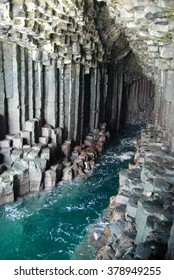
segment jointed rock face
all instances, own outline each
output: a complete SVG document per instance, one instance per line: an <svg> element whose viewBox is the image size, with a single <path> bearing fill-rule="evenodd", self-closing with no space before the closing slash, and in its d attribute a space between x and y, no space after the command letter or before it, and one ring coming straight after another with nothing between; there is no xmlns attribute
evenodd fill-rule
<svg viewBox="0 0 174 280"><path fill-rule="evenodd" d="M158 131L148 124L148 128L143 130L141 134L141 143L139 140L134 164L130 164L130 169L122 170L119 175L119 191L117 196L111 197L109 209L109 215L110 223L105 230L105 235L107 238L107 243L98 253L97 259L165 259L163 258L172 259L174 250L173 243L173 230L174 198L174 174L173 163L174 159L166 145L164 135L164 131Z"/></svg>
<svg viewBox="0 0 174 280"><path fill-rule="evenodd" d="M145 121L151 122L158 134L163 129L163 140L172 156L174 145L174 132L173 128L174 114L174 100L173 96L174 82L174 2L170 0L124 0L83 0L79 1L71 0L0 0L0 149L0 204L12 201L18 197L28 193L33 193L42 189L49 190L60 180L69 180L78 175L82 176L93 168L97 153L101 152L109 134L106 128L110 131L116 131L124 121L133 123ZM140 226L142 218L138 216L135 206L137 202L140 208L145 206L149 211L149 203L146 198L151 189L141 198L141 188L137 187L138 191L129 199L127 210L136 220L136 230ZM152 178L141 179L146 188L155 188L151 180L155 180L155 170ZM170 236L168 255L173 258L173 242ZM166 180L161 172L162 181L161 192L165 192ZM137 233L136 240L144 242L146 238ZM154 223L153 219L149 218L147 229ZM117 200L123 199L121 193ZM150 164L147 160L147 171ZM128 198L123 198L127 204ZM159 207L158 203L152 206Z"/></svg>

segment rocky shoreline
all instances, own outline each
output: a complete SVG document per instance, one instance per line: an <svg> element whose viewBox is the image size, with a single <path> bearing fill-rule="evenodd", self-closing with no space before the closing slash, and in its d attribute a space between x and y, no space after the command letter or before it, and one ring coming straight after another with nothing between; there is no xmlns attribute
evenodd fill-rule
<svg viewBox="0 0 174 280"><path fill-rule="evenodd" d="M137 150L133 162L129 164L129 169L122 170L119 174L119 190L117 195L110 198L110 204L106 212L108 223L104 229L102 241L98 246L102 247L98 252L96 259L100 260L119 259L131 260L162 259L174 259L174 162L173 151L168 148L165 136L165 131L160 128L156 129L153 125L148 124L146 128L142 130L141 137L137 142Z"/></svg>
<svg viewBox="0 0 174 280"><path fill-rule="evenodd" d="M55 187L63 182L72 180L76 177L84 177L91 173L94 167L97 157L103 150L106 143L110 137L110 133L106 129L106 125L105 123L100 126L100 130L96 129L87 135L83 144L76 146L69 138L63 142L63 131L60 127L53 129L50 125L46 124L42 128L38 119L27 120L25 126L25 130L21 131L17 134L6 135L5 139L0 141L0 205L7 203L14 202L19 197L38 195L42 191L50 191Z"/></svg>

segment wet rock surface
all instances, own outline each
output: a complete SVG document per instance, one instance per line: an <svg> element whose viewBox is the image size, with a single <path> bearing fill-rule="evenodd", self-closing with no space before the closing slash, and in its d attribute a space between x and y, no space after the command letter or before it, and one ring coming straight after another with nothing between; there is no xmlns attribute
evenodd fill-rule
<svg viewBox="0 0 174 280"><path fill-rule="evenodd" d="M76 177L82 178L88 176L92 171L95 165L96 160L98 156L103 150L104 146L109 140L109 134L106 130L106 124L103 124L101 132L98 129L98 133L87 135L85 139L88 139L88 145L83 144L79 146L73 145L71 140L69 139L60 145L61 128L59 128L53 131L57 134L57 143L49 141L49 144L43 144L42 137L46 137L46 135L51 135L53 128L45 126L40 129L36 130L33 129L34 125L38 121L34 119L26 122L26 132L31 131L31 138L26 146L25 142L25 138L21 137L21 145L18 150L13 144L13 140L9 141L4 140L0 141L1 148L0 153L3 159L0 166L0 205L14 201L19 197L27 195L30 193L36 194L42 190L50 191L63 181L71 181ZM36 139L35 134L40 135L41 142L35 143ZM10 146L5 148L4 146ZM9 139L10 135L7 136Z"/></svg>
<svg viewBox="0 0 174 280"><path fill-rule="evenodd" d="M141 146L139 141L139 144L135 157L136 164L130 169L121 170L119 177L119 191L117 195L111 198L108 210L109 215L108 217L109 223L106 228L104 234L107 239L106 245L101 248L97 255L97 259L173 259L173 225L174 209L173 174L172 170L174 165L173 155L170 149L163 149L166 140L157 136L159 132L152 125L148 124L146 129L141 132Z"/></svg>

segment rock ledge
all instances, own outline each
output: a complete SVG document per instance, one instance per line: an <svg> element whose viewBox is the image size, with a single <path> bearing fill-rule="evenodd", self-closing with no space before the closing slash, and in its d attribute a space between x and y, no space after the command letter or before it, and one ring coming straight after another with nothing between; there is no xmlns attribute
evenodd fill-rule
<svg viewBox="0 0 174 280"><path fill-rule="evenodd" d="M107 239L106 243L99 251L96 258L102 260L113 259L136 259L140 260L151 259L174 259L174 181L174 159L172 151L168 149L165 139L165 131L156 129L149 123L146 129L142 130L141 135L141 141L137 140L137 150L133 163L129 164L129 169L122 170L119 175L119 189L118 194L110 199L110 204L108 209L109 223L105 229L104 234Z"/></svg>

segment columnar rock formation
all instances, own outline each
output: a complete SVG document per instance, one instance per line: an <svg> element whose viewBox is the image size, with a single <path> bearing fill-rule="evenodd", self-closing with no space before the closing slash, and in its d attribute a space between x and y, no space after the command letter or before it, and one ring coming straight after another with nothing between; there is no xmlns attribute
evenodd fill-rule
<svg viewBox="0 0 174 280"><path fill-rule="evenodd" d="M166 140L164 136L164 131L159 131L149 124L146 129L142 130L141 137L138 142L137 151L135 155L134 162L129 165L129 169L122 170L119 175L119 194L110 198L109 215L110 224L106 226L104 234L107 238L107 242L105 246L101 248L98 254L98 259L165 259L173 259L174 246L173 245L173 231L174 195L174 191L173 182L174 178L173 167L173 155L169 153L169 149L166 144Z"/></svg>
<svg viewBox="0 0 174 280"><path fill-rule="evenodd" d="M144 1L138 0L112 0L107 0L105 1L98 1L99 3L97 11L98 15L98 21L97 21L101 35L104 39L105 47L109 46L108 50L111 54L112 60L113 58L116 63L120 58L114 48L120 48L122 41L120 43L120 34L124 34L134 54L146 77L147 77L154 81L155 85L155 95L154 118L155 126L159 125L166 129L168 144L172 146L173 136L173 123L174 119L173 114L173 94L174 82L173 78L174 72L174 48L173 44L174 28L174 2L165 0L156 0L152 1L148 0ZM110 25L109 27L106 20L108 13L110 17ZM124 52L128 51L128 48L124 48ZM120 55L126 54L122 52ZM104 13L105 17L101 14ZM110 44L107 43L108 39Z"/></svg>
<svg viewBox="0 0 174 280"><path fill-rule="evenodd" d="M80 161L77 169L72 171L73 162L81 155L82 165L87 166L92 158L83 161L84 156L82 150L89 146L93 148L92 153L101 151L107 136L106 130L99 124L105 123L110 131L116 131L124 121L133 123L145 121L151 121L157 130L162 129L169 151L173 152L174 146L174 101L173 97L174 81L174 4L172 0L102 0L7 0L0 0L0 7L0 141L0 173L0 192L2 203L10 201L19 196L42 188L49 189L60 179L60 159L64 162L63 178L72 178L72 172L76 173L80 168ZM84 142L85 146L76 149L71 153L73 147Z"/></svg>
<svg viewBox="0 0 174 280"><path fill-rule="evenodd" d="M119 37L120 44L109 63L109 57L116 46L111 45L111 50L105 47L107 38L102 40L101 27L96 27L95 18L100 19L100 13L97 17L98 4L93 1L43 1L19 0L10 2L3 0L0 5L1 18L0 23L0 36L1 40L0 51L0 63L1 105L0 109L1 121L1 139L5 138L5 133L14 134L25 129L25 121L35 118L41 120L41 125L48 123L54 128L59 127L63 128L63 138L70 138L76 142L82 140L87 130L97 129L100 121L107 121L108 126L114 129L119 127L121 111L123 88L129 87L129 83L142 77L141 67L137 64L134 56L131 52L128 43L123 35L117 32L112 39L116 45L115 36ZM110 31L112 19L108 13L108 21L105 25ZM110 46L110 33L106 29L106 35ZM115 55L120 63L114 61ZM122 60L127 55L124 65Z"/></svg>
<svg viewBox="0 0 174 280"><path fill-rule="evenodd" d="M99 5L93 1L38 1L24 0L8 1L2 0L0 6L0 96L1 100L0 109L0 122L1 130L0 134L1 194L1 203L12 201L19 196L44 189L49 189L61 179L60 173L62 169L59 163L64 159L60 147L70 150L64 154L69 160L71 148L76 144L86 143L86 147L93 145L89 142L97 139L95 150L103 150L99 147L105 139L100 141L102 130L99 134L100 123L106 123L108 128L113 131L118 129L121 122L127 121L134 122L149 120L150 116L152 117L154 94L154 86L142 73L141 69L129 47L124 35L120 34L119 62L115 63L113 59L109 59L110 54L105 41L100 34L101 30L95 22ZM62 178L73 178L73 172L71 167L72 163L68 161L64 166ZM111 19L108 13L109 27ZM126 55L126 61L122 61ZM152 106L147 106L150 102Z"/></svg>

